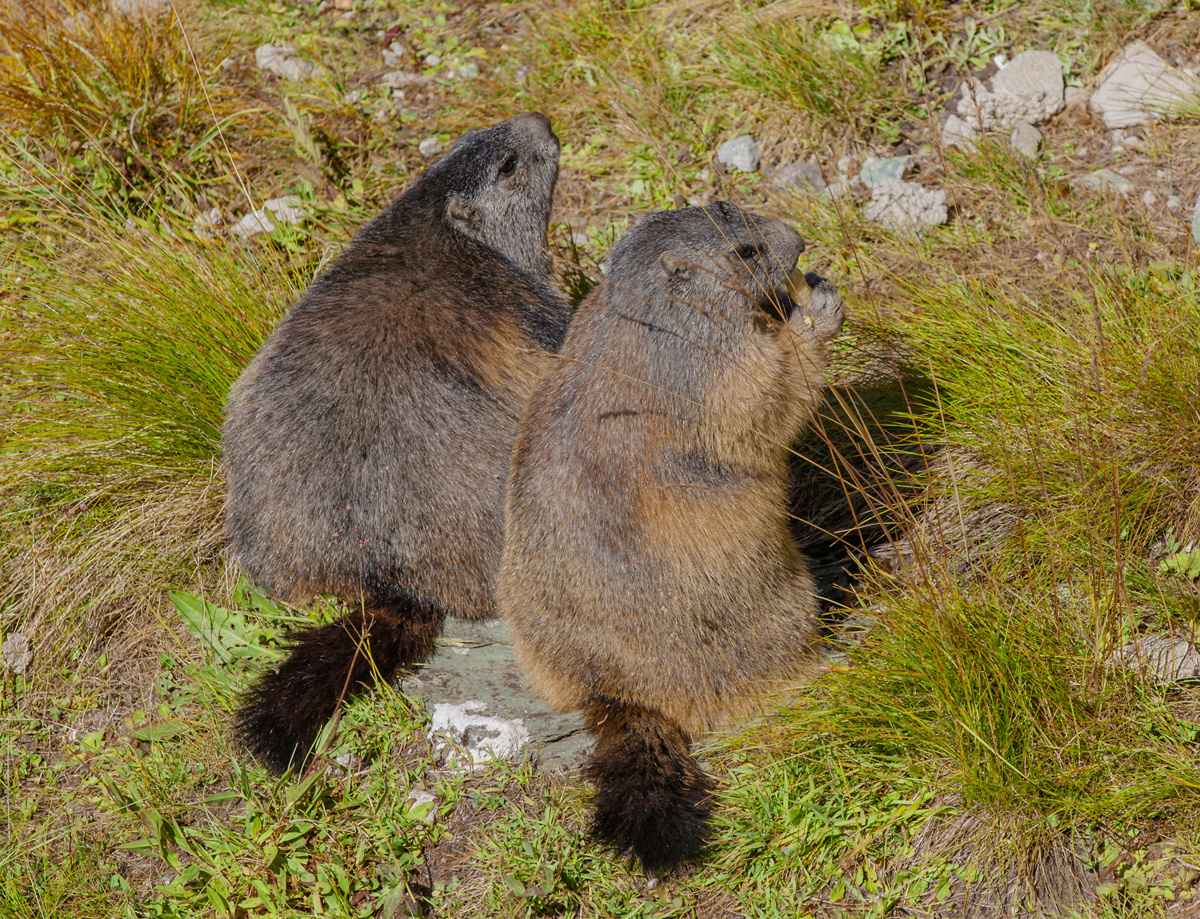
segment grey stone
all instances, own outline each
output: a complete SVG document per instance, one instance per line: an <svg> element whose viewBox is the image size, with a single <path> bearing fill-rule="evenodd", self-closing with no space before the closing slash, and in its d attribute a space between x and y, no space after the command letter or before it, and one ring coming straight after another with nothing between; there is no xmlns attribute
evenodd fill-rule
<svg viewBox="0 0 1200 919"><path fill-rule="evenodd" d="M1142 41L1137 41L1127 46L1099 77L1089 103L1092 111L1103 117L1107 127L1111 129L1131 127L1147 123L1168 115L1180 105L1200 95L1200 81L1173 68Z"/></svg>
<svg viewBox="0 0 1200 919"><path fill-rule="evenodd" d="M824 189L824 194L831 199L839 198L847 194L851 190L853 183L851 179L845 176L841 176Z"/></svg>
<svg viewBox="0 0 1200 919"><path fill-rule="evenodd" d="M485 717L520 723L530 736L520 752L532 756L542 770L564 771L579 769L593 743L578 714L554 712L526 687L518 669L508 627L500 620L478 622L452 619L447 622L434 655L402 680L400 688L408 696L421 699L432 714L442 704L458 708L443 709L446 718L475 719ZM467 702L486 703L486 709L461 710ZM510 736L519 736L519 731L507 727ZM500 725L493 725L501 737ZM473 743L476 748L487 744Z"/></svg>
<svg viewBox="0 0 1200 919"><path fill-rule="evenodd" d="M1172 194L1167 197L1166 204L1167 209L1173 213L1178 213L1182 207L1182 199L1177 195Z"/></svg>
<svg viewBox="0 0 1200 919"><path fill-rule="evenodd" d="M1057 57L1049 51L1027 51L1020 54L1010 63L992 77L990 89L978 80L970 80L962 86L962 96L957 105L957 113L972 127L980 130L1009 129L1021 123L1037 125L1061 111L1064 105L1064 83Z"/></svg>
<svg viewBox="0 0 1200 919"><path fill-rule="evenodd" d="M307 217L307 211L299 206L300 199L293 196L287 196L268 200L264 202L264 209L272 214L277 221L284 224L294 225L302 223Z"/></svg>
<svg viewBox="0 0 1200 919"><path fill-rule="evenodd" d="M93 29L93 23L91 18L84 10L72 16L64 18L62 23L64 30L72 34L76 34L80 35L88 33Z"/></svg>
<svg viewBox="0 0 1200 919"><path fill-rule="evenodd" d="M1192 237L1195 242L1200 246L1200 198L1198 198L1195 206L1193 220L1191 226Z"/></svg>
<svg viewBox="0 0 1200 919"><path fill-rule="evenodd" d="M1006 66L991 78L991 89L993 93L1008 92L1019 96L1032 97L1040 96L1048 102L1047 111L1052 107L1051 116L1062 110L1064 99L1064 83L1061 66L1056 55L1048 51L1029 50L1019 54Z"/></svg>
<svg viewBox="0 0 1200 919"><path fill-rule="evenodd" d="M258 47L255 52L255 64L259 70L275 74L286 80L297 81L321 75L321 69L313 63L296 57L296 49L288 44L273 45L265 44Z"/></svg>
<svg viewBox="0 0 1200 919"><path fill-rule="evenodd" d="M1107 168L1102 168L1086 175L1073 179L1070 184L1076 188L1087 188L1097 190L1111 191L1126 195L1133 189L1133 183L1126 178Z"/></svg>
<svg viewBox="0 0 1200 919"><path fill-rule="evenodd" d="M263 207L244 216L229 228L231 233L240 237L247 238L257 235L274 232L276 227L268 211Z"/></svg>
<svg viewBox="0 0 1200 919"><path fill-rule="evenodd" d="M863 162L859 175L861 181L867 188L873 188L887 180L903 180L912 169L914 156L908 155L899 157L886 158L880 157L869 157Z"/></svg>
<svg viewBox="0 0 1200 919"><path fill-rule="evenodd" d="M1200 678L1200 649L1187 640L1179 640L1169 636L1143 636L1124 646L1116 654L1117 660L1126 667L1140 672L1156 684L1168 684L1182 680Z"/></svg>
<svg viewBox="0 0 1200 919"><path fill-rule="evenodd" d="M780 166L772 176L772 182L776 187L807 191L823 191L828 187L820 168L817 164L809 162L792 162Z"/></svg>
<svg viewBox="0 0 1200 919"><path fill-rule="evenodd" d="M1017 125L1010 138L1010 145L1029 159L1036 159L1042 136L1041 132L1031 125L1022 123Z"/></svg>
<svg viewBox="0 0 1200 919"><path fill-rule="evenodd" d="M427 75L400 71L391 71L378 78L377 83L387 88L396 89L426 85L433 82L433 78Z"/></svg>
<svg viewBox="0 0 1200 919"><path fill-rule="evenodd" d="M1153 206L1157 201L1157 197L1152 190L1147 189L1143 194L1141 198L1143 204L1148 207Z"/></svg>
<svg viewBox="0 0 1200 919"><path fill-rule="evenodd" d="M33 653L32 646L27 635L20 631L12 631L0 646L0 659L7 668L17 675L24 675L32 661Z"/></svg>
<svg viewBox="0 0 1200 919"><path fill-rule="evenodd" d="M956 115L950 114L942 129L941 141L943 148L956 147L971 152L975 150L975 142L979 136L977 130Z"/></svg>
<svg viewBox="0 0 1200 919"><path fill-rule="evenodd" d="M430 137L421 141L418 147L420 153L423 157L428 158L434 157L442 152L444 147L441 141L435 137Z"/></svg>
<svg viewBox="0 0 1200 919"><path fill-rule="evenodd" d="M717 159L724 165L745 173L757 172L760 162L760 154L756 143L753 137L749 135L742 135L719 145L717 152Z"/></svg>
<svg viewBox="0 0 1200 919"><path fill-rule="evenodd" d="M165 15L171 11L171 0L111 0L111 8L119 14L131 18L152 18Z"/></svg>
<svg viewBox="0 0 1200 919"><path fill-rule="evenodd" d="M1085 105L1088 101L1088 93L1083 89L1079 87L1067 86L1064 91L1064 99L1065 107L1069 107L1078 100L1080 105Z"/></svg>
<svg viewBox="0 0 1200 919"><path fill-rule="evenodd" d="M867 218L897 230L917 230L925 226L944 225L948 218L945 189L928 189L918 184L895 179L888 179L881 182L872 189L872 200L863 210Z"/></svg>

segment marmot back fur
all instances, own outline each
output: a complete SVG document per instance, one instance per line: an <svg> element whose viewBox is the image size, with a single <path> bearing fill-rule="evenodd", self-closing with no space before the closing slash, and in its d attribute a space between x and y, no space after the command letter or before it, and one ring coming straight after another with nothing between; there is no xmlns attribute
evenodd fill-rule
<svg viewBox="0 0 1200 919"><path fill-rule="evenodd" d="M788 295L789 277L805 244L788 226L722 203L644 216L616 243L603 284L581 305L554 368L536 386L517 438L507 504L505 550L496 588L501 611L511 625L520 663L538 691L558 709L581 709L598 744L588 770L597 786L596 834L654 869L694 856L704 842L711 784L689 752L690 739L755 709L764 694L813 674L818 605L811 576L788 526L788 448L818 403L825 383L825 343L842 325L843 306L833 286L811 274L809 307L798 308Z"/></svg>
<svg viewBox="0 0 1200 919"><path fill-rule="evenodd" d="M294 602L327 592L344 600L352 611L335 624L302 632L288 661L253 687L238 715L239 733L250 749L278 770L305 753L345 692L373 682L365 637L376 668L384 677L429 655L445 614L482 618L495 614L492 586L502 546L504 493L518 420L534 381L560 345L568 324L568 307L551 286L546 236L561 147L545 115L526 114L466 135L382 214L368 223L276 328L231 390L222 431L228 486L226 517L231 553L272 595Z"/></svg>

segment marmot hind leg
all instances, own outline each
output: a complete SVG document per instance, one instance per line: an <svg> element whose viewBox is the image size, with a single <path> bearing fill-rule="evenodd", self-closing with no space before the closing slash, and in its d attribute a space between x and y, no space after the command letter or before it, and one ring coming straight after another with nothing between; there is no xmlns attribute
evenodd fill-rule
<svg viewBox="0 0 1200 919"><path fill-rule="evenodd" d="M405 598L367 606L327 625L305 629L295 637L290 655L278 668L263 675L247 693L236 715L236 733L246 748L275 772L283 772L295 761L306 758L320 732L343 699L374 685L376 671L385 680L402 667L410 667L430 656L445 617L442 609Z"/></svg>
<svg viewBox="0 0 1200 919"><path fill-rule="evenodd" d="M713 783L689 752L689 739L681 727L656 710L602 698L592 700L582 709L589 729L596 738L596 748L586 770L596 787L593 835L622 852L633 853L647 870L665 869L699 855L707 839Z"/></svg>

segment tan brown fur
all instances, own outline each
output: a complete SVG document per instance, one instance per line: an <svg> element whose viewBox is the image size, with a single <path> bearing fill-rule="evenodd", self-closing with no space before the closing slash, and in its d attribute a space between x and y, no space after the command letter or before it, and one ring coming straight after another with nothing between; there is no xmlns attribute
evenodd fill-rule
<svg viewBox="0 0 1200 919"><path fill-rule="evenodd" d="M559 709L582 709L601 737L611 737L602 721L628 709L643 713L630 721L657 737L692 736L721 728L760 705L765 695L813 675L818 606L813 581L788 527L788 447L815 410L825 384L825 341L841 328L843 305L831 285L812 276L815 292L808 310L795 309L785 289L804 242L787 226L721 203L644 217L614 248L605 282L581 305L554 369L535 388L516 441L507 507L505 549L497 584L499 607L512 626L519 660L535 688ZM627 814L597 813L602 835L651 865L685 858L703 837L705 805L686 795L649 808L692 839L681 841ZM595 768L601 799L615 803L637 792L639 777L619 773L631 763L623 741L609 739L598 757L612 768ZM665 739L641 746L674 749Z"/></svg>

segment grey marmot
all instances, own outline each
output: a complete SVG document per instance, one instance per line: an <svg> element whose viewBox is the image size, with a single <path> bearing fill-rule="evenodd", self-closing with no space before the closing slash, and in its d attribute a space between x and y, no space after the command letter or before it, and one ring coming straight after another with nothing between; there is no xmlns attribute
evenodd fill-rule
<svg viewBox="0 0 1200 919"><path fill-rule="evenodd" d="M467 134L384 212L361 228L346 250L292 307L233 386L226 407L221 440L228 483L225 514L231 555L272 595L294 603L318 594L334 594L349 606L349 612L333 624L302 631L283 665L259 678L237 713L237 732L250 750L277 771L304 756L344 695L429 656L446 614L468 617L494 616L493 582L502 548L504 498L512 446L523 407L535 380L562 343L569 321L569 307L552 285L546 235L561 148L548 117L531 112Z"/></svg>
<svg viewBox="0 0 1200 919"><path fill-rule="evenodd" d="M789 529L789 446L819 404L825 384L826 342L840 330L845 310L834 286L813 274L805 277L812 294L803 308L789 296L789 279L805 242L786 224L720 203L643 216L613 247L604 280L580 307L554 366L536 385L517 438L507 502L504 554L496 586L500 612L511 625L519 662L535 688L557 709L581 711L598 744L587 769L596 787L594 833L603 840L636 856L648 870L669 866L696 855L705 842L712 784L690 752L690 740L757 709L765 694L809 678L819 670L813 647L819 629L813 579Z"/></svg>

